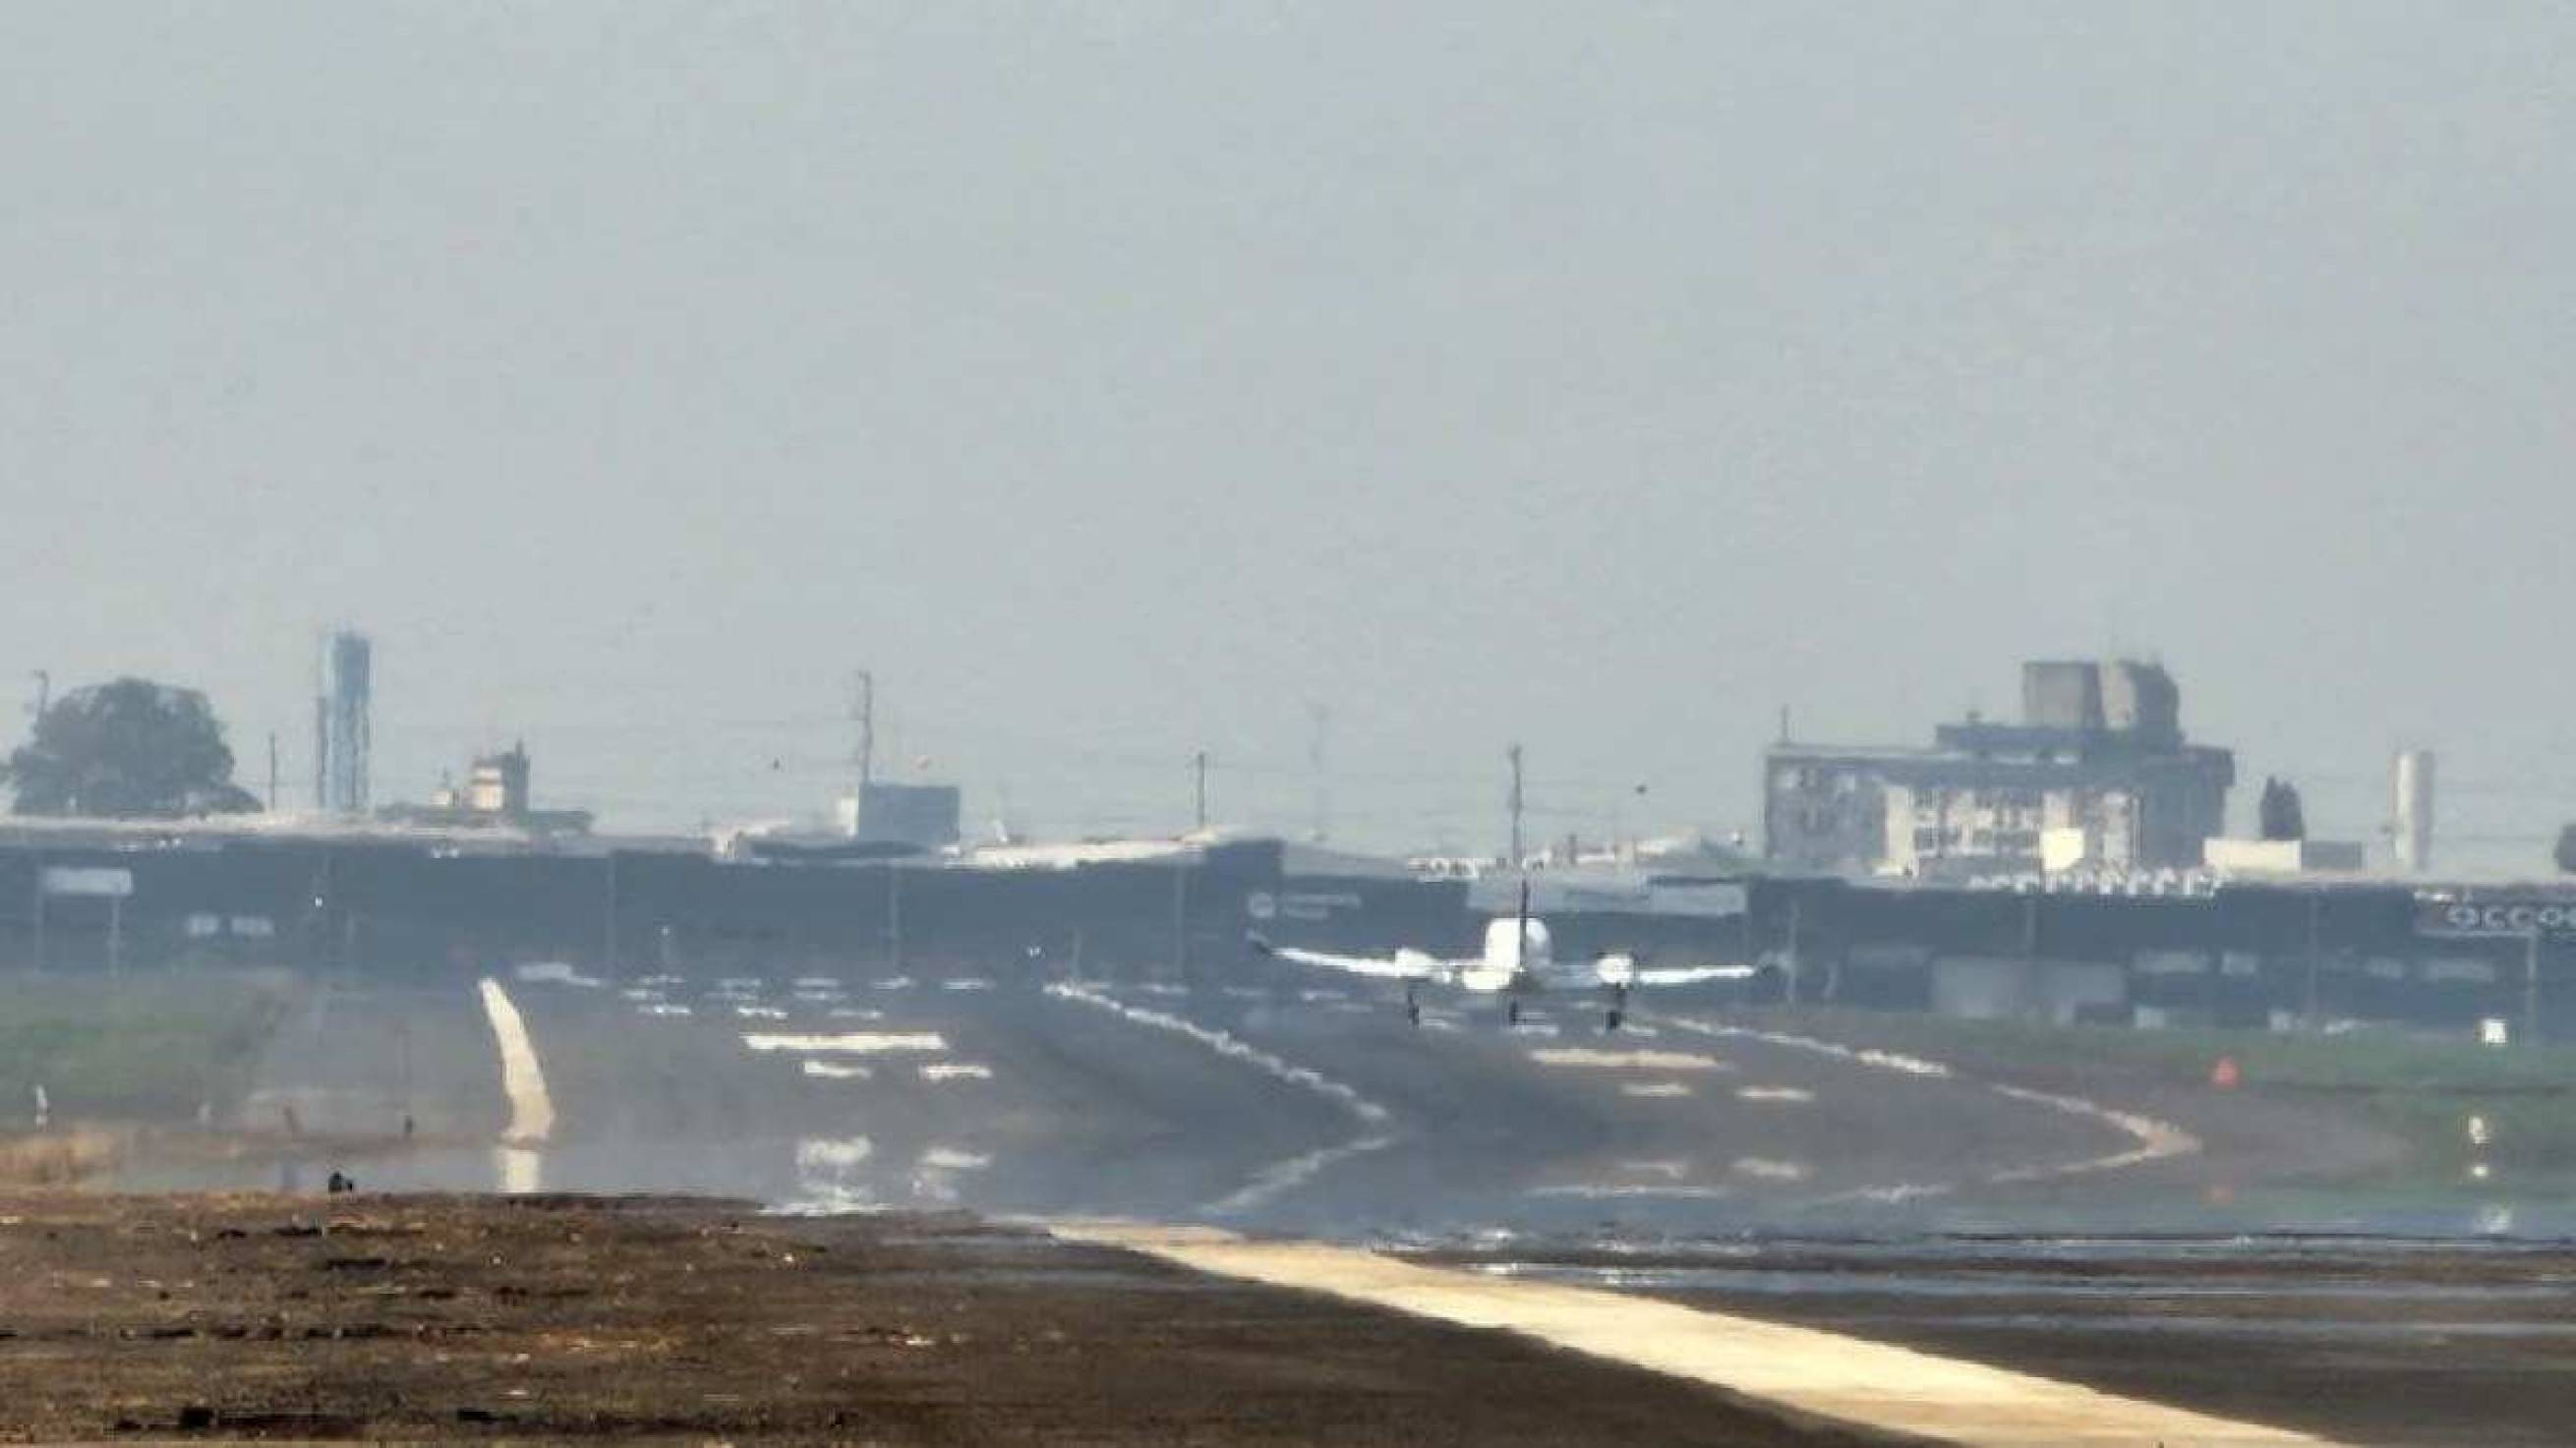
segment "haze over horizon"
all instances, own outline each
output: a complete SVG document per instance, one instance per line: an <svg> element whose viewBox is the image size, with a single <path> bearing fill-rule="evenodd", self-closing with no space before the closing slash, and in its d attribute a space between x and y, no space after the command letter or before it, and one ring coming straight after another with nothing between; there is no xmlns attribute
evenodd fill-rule
<svg viewBox="0 0 2576 1448"><path fill-rule="evenodd" d="M2191 735L2240 750L2239 820L2267 771L2299 781L2318 833L2365 838L2382 819L2386 753L2403 741L2442 753L2444 858L2545 864L2548 834L2576 811L2576 682L2524 636L2560 600L2576 380L2576 190L2565 183L2576 11L2509 5L1586 7L1428 0L1418 5L198 5L0 8L0 268L0 481L8 491L0 677L46 668L58 689L132 671L208 689L255 788L268 730L306 781L315 637L345 623L377 640L376 795L418 799L480 746L526 738L542 803L587 806L629 829L820 810L846 775L848 671L877 671L884 758L966 784L971 814L1051 834L1185 825L1191 750L1215 755L1219 818L1295 830L1308 822L1309 705L1327 704L1335 837L1366 844L1494 846L1506 742L1529 745L1536 833L1755 824L1758 750L1790 705L1801 738L1910 743L1971 707L2010 712L2022 657L2149 652L2175 671Z"/></svg>

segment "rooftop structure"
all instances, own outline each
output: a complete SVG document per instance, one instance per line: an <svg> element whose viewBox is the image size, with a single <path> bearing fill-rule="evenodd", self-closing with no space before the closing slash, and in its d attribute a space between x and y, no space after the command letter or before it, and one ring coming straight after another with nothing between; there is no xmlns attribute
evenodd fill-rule
<svg viewBox="0 0 2576 1448"><path fill-rule="evenodd" d="M463 784L443 783L426 806L393 805L381 812L385 820L429 827L512 828L540 835L587 833L593 818L586 810L539 811L533 807L531 789L532 765L524 744L515 744L508 750L476 757Z"/></svg>
<svg viewBox="0 0 2576 1448"><path fill-rule="evenodd" d="M1971 719L1937 727L1930 748L1863 748L1779 743L1765 755L1765 854L1778 865L1839 873L1951 878L2040 870L2044 864L2123 870L2197 867L2207 838L2222 834L2235 765L2230 751L2186 743L2180 723L2179 689L2160 664L2047 660L2023 665L2023 719L2010 725Z"/></svg>

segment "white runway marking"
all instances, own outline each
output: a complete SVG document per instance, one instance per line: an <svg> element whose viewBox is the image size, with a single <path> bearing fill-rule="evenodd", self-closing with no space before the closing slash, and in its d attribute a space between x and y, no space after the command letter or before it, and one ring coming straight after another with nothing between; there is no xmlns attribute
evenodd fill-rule
<svg viewBox="0 0 2576 1448"><path fill-rule="evenodd" d="M869 1139L862 1137L840 1139L804 1139L797 1143L796 1153L799 1169L844 1174L867 1161L872 1154L873 1148Z"/></svg>
<svg viewBox="0 0 2576 1448"><path fill-rule="evenodd" d="M852 1020L879 1021L884 1019L884 1012L880 1010L845 1006L837 1006L826 1012L829 1018L839 1020Z"/></svg>
<svg viewBox="0 0 2576 1448"><path fill-rule="evenodd" d="M863 1168L873 1154L872 1142L863 1137L836 1139L803 1139L796 1144L800 1196L773 1209L785 1215L828 1214L870 1210L879 1204L865 1188Z"/></svg>
<svg viewBox="0 0 2576 1448"><path fill-rule="evenodd" d="M746 1019L775 1020L785 1020L789 1012L780 1008L746 1004L735 1006L735 1013L738 1017Z"/></svg>
<svg viewBox="0 0 2576 1448"><path fill-rule="evenodd" d="M1619 1169L1630 1174L1659 1176L1677 1181L1689 1176L1690 1162L1678 1160L1644 1160L1640 1161L1623 1161L1618 1163Z"/></svg>
<svg viewBox="0 0 2576 1448"><path fill-rule="evenodd" d="M1612 1051L1594 1048L1547 1048L1530 1051L1530 1060L1543 1066L1562 1067L1697 1072L1721 1072L1733 1069L1729 1064L1709 1056L1658 1050Z"/></svg>
<svg viewBox="0 0 2576 1448"><path fill-rule="evenodd" d="M1523 1195L1540 1198L1702 1200L1724 1200L1736 1195L1731 1188L1720 1185L1694 1185L1647 1183L1578 1184L1543 1186L1530 1189Z"/></svg>
<svg viewBox="0 0 2576 1448"><path fill-rule="evenodd" d="M529 1195L543 1190L543 1152L525 1147L503 1145L494 1147L499 1191L506 1195Z"/></svg>
<svg viewBox="0 0 2576 1448"><path fill-rule="evenodd" d="M1361 1122L1374 1127L1389 1120L1387 1109L1348 1086L1245 1042L1227 1032L1210 1029L1170 1013L1132 1006L1087 988L1060 983L1046 986L1047 995L1110 1012L1134 1023L1186 1037L1223 1056L1251 1066L1282 1081L1334 1101ZM1203 1208L1213 1215L1229 1215L1251 1209L1303 1183L1337 1162L1381 1149L1393 1143L1394 1136L1372 1130L1343 1143L1276 1163L1256 1174L1242 1189Z"/></svg>
<svg viewBox="0 0 2576 1448"><path fill-rule="evenodd" d="M1667 1019L1669 1024L1705 1035L1755 1040L1782 1047L1821 1054L1867 1066L1919 1076L1945 1078L1954 1074L1949 1065L1871 1048L1858 1048L1808 1037L1673 1017Z"/></svg>
<svg viewBox="0 0 2576 1448"><path fill-rule="evenodd" d="M2109 1171L2200 1151L2201 1143L2194 1135L2173 1125L2141 1115L2109 1109L2082 1098L2049 1094L1995 1083L1988 1088L2008 1098L2050 1107L2065 1113L2099 1120L2130 1136L2137 1144L2130 1150L2076 1162L2038 1165L1996 1172L1986 1179L1993 1183L2025 1181Z"/></svg>
<svg viewBox="0 0 2576 1448"><path fill-rule="evenodd" d="M928 1169L949 1171L980 1170L990 1167L992 1158L988 1155L945 1146L932 1146L924 1151L919 1160L921 1166Z"/></svg>
<svg viewBox="0 0 2576 1448"><path fill-rule="evenodd" d="M1053 1228L1059 1237L1139 1251L1199 1271L1338 1297L1470 1327L1513 1331L1551 1345L1693 1381L1805 1415L1977 1448L2062 1448L2071 1444L2144 1448L2157 1443L2208 1448L2329 1448L2324 1439L2114 1395L2068 1383L1837 1334L1718 1313L1606 1290L1410 1264L1356 1249L1301 1243L1252 1242L1209 1230L1110 1223L1066 1224Z"/></svg>
<svg viewBox="0 0 2576 1448"><path fill-rule="evenodd" d="M502 1139L510 1145L542 1144L551 1134L555 1114L545 1080L530 1034L519 1011L499 982L487 977L480 982L481 997L500 1052L504 1092L511 1105L511 1119Z"/></svg>
<svg viewBox="0 0 2576 1448"><path fill-rule="evenodd" d="M917 1072L922 1079L935 1082L955 1080L989 1080L994 1074L988 1066L976 1063L934 1062L919 1067Z"/></svg>
<svg viewBox="0 0 2576 1448"><path fill-rule="evenodd" d="M1272 1076L1337 1101L1359 1119L1373 1123L1387 1120L1387 1110L1348 1086L1254 1046L1225 1031L1208 1028L1167 1012L1131 1006L1088 988L1065 984L1048 985L1048 995L1105 1010L1138 1024L1186 1036L1220 1054L1243 1062Z"/></svg>
<svg viewBox="0 0 2576 1448"><path fill-rule="evenodd" d="M1666 1099L1690 1097L1695 1094L1693 1088L1686 1083L1675 1081L1646 1083L1626 1083L1621 1086L1623 1096L1651 1099Z"/></svg>
<svg viewBox="0 0 2576 1448"><path fill-rule="evenodd" d="M1802 1088L1769 1086L1747 1086L1738 1089L1735 1094L1738 1099L1749 1102L1766 1103L1809 1103L1815 1099L1813 1092Z"/></svg>
<svg viewBox="0 0 2576 1448"><path fill-rule="evenodd" d="M868 1080L873 1078L872 1069L866 1066L843 1064L809 1058L800 1063L804 1076L821 1079L850 1080Z"/></svg>
<svg viewBox="0 0 2576 1448"><path fill-rule="evenodd" d="M1203 1208L1211 1215L1231 1215L1246 1211L1300 1185L1339 1162L1382 1149L1394 1143L1392 1137L1372 1134L1267 1166L1240 1190Z"/></svg>
<svg viewBox="0 0 2576 1448"><path fill-rule="evenodd" d="M895 1052L943 1053L949 1048L943 1035L935 1032L907 1033L857 1033L835 1034L748 1033L741 1037L748 1048L757 1052L786 1051L804 1053L865 1054Z"/></svg>
<svg viewBox="0 0 2576 1448"><path fill-rule="evenodd" d="M1668 1023L1699 1034L1754 1040L1849 1061L1859 1065L1923 1077L1960 1080L2005 1098L2093 1120L2130 1137L2133 1146L2123 1151L2072 1161L2036 1164L1990 1172L1978 1180L1991 1186L2112 1171L2201 1151L2199 1138L2175 1125L2145 1116L2109 1108L2084 1098L2040 1092L2000 1083L1968 1081L1946 1064L1905 1055L1783 1033L1767 1032L1676 1017ZM1954 1194L1962 1181L1860 1187L1828 1196L1824 1202L1861 1201L1890 1203Z"/></svg>
<svg viewBox="0 0 2576 1448"><path fill-rule="evenodd" d="M975 978L958 978L943 982L941 989L952 992L968 992L990 990L993 984L989 979Z"/></svg>
<svg viewBox="0 0 2576 1448"><path fill-rule="evenodd" d="M1828 1195L1818 1200L1827 1203L1862 1202L1883 1205L1899 1205L1909 1201L1944 1197L1954 1193L1955 1183L1897 1183L1899 1184L1866 1186Z"/></svg>
<svg viewBox="0 0 2576 1448"><path fill-rule="evenodd" d="M1812 1173L1806 1163L1746 1157L1732 1162L1732 1170L1740 1174L1767 1181L1803 1181Z"/></svg>

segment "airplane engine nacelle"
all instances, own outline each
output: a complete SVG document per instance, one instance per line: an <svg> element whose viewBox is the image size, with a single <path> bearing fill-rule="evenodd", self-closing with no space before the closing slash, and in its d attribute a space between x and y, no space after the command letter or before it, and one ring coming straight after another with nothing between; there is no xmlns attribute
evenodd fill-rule
<svg viewBox="0 0 2576 1448"><path fill-rule="evenodd" d="M1609 986L1627 986L1634 983L1637 968L1634 956L1626 953L1615 953L1602 956L1596 963L1596 971L1601 984Z"/></svg>

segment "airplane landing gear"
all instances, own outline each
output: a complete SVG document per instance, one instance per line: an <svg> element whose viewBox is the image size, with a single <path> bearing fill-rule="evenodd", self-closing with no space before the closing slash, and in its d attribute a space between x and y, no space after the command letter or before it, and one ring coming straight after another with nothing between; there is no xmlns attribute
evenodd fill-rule
<svg viewBox="0 0 2576 1448"><path fill-rule="evenodd" d="M1626 994L1625 985L1612 987L1610 1003L1605 1014L1605 1033L1615 1033L1620 1030L1624 1021Z"/></svg>
<svg viewBox="0 0 2576 1448"><path fill-rule="evenodd" d="M1507 1020L1509 1025L1516 1027L1521 1023L1522 1009L1520 1001L1515 997L1508 1002L1507 1011Z"/></svg>
<svg viewBox="0 0 2576 1448"><path fill-rule="evenodd" d="M1405 1011L1409 1024L1417 1028L1421 1025L1421 1013L1416 989L1408 984L1405 1000Z"/></svg>

